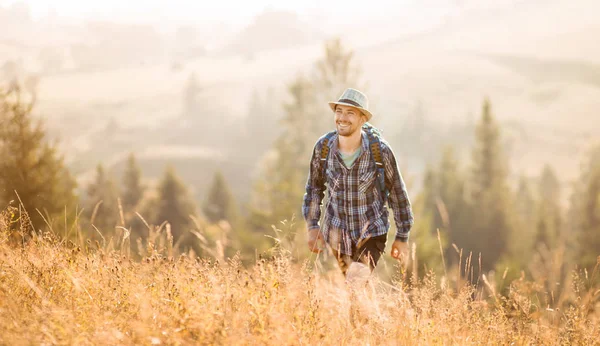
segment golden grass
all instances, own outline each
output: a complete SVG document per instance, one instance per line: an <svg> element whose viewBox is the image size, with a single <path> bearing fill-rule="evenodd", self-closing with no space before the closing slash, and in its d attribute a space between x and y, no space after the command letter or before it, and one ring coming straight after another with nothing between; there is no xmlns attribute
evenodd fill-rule
<svg viewBox="0 0 600 346"><path fill-rule="evenodd" d="M27 242L12 242L8 230L11 218L4 213L0 234L0 344L123 344L149 345L153 344L282 345L393 345L484 344L488 345L529 344L598 344L600 339L597 285L574 291L572 302L555 309L539 306L532 297L541 294L535 283L517 279L505 297L490 293L495 290L487 278L482 286L472 287L459 280L429 276L411 283L399 273L390 285L374 278L369 286L351 297L338 271L323 272L322 267L310 261L297 263L283 251L274 250L272 257L259 259L254 266L245 269L238 260L193 259L185 255L174 258L166 256L167 249L151 244L147 255L139 262L129 258L125 252L94 246L89 242L80 245L64 243L49 234L31 237ZM361 312L350 320L351 301Z"/></svg>

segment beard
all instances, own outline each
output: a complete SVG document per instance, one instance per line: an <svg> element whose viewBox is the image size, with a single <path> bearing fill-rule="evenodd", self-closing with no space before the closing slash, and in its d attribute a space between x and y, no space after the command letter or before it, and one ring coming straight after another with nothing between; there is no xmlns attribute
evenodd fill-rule
<svg viewBox="0 0 600 346"><path fill-rule="evenodd" d="M345 124L343 125L339 123L337 123L336 127L339 136L348 137L353 135L356 131L360 129L359 125L353 124Z"/></svg>

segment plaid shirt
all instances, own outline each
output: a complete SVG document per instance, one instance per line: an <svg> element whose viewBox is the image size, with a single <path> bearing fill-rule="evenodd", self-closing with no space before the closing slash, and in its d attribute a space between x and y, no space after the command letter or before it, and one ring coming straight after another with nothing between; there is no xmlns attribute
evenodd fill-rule
<svg viewBox="0 0 600 346"><path fill-rule="evenodd" d="M303 204L303 215L309 229L320 228L325 241L342 253L352 255L352 244L357 246L363 241L371 237L387 234L389 229L388 210L383 204L383 200L377 184L377 170L368 145L369 141L366 133L362 130L362 152L350 169L345 166L338 150L338 135L334 134L330 141L330 150L327 160L327 168L324 177L320 160L324 136L317 141L313 151ZM396 239L407 242L413 222L413 215L408 194L393 153L389 145L381 138L382 153L385 170L385 183L389 192L388 205L392 208L397 228ZM319 225L321 214L321 204L326 190L328 194L323 224Z"/></svg>

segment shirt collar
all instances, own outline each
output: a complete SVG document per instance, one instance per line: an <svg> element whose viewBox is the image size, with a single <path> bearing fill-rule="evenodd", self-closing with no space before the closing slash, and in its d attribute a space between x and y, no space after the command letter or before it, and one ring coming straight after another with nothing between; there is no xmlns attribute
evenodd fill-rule
<svg viewBox="0 0 600 346"><path fill-rule="evenodd" d="M365 131L361 129L361 143L362 151L360 157L361 155L369 150L369 143L368 136ZM336 131L336 135L335 135L333 140L332 141L331 150L334 152L339 152L338 142L339 136Z"/></svg>

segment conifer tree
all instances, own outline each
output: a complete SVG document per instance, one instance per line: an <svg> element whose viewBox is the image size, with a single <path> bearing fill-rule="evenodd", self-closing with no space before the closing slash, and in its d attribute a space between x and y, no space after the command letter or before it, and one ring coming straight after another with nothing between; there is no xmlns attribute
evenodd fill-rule
<svg viewBox="0 0 600 346"><path fill-rule="evenodd" d="M259 156L270 148L277 137L277 132L269 125L278 120L279 115L280 117L279 105L273 102L275 98L273 89L269 89L263 98L257 90L253 91L249 105L248 113L245 120L244 126L245 138L247 145L246 149L250 151L249 154L255 157Z"/></svg>
<svg viewBox="0 0 600 346"><path fill-rule="evenodd" d="M138 206L143 197L144 191L144 187L141 181L141 170L136 160L135 156L132 152L128 158L123 176L122 186L123 184L122 195L122 206L125 212L129 214L135 211L134 209Z"/></svg>
<svg viewBox="0 0 600 346"><path fill-rule="evenodd" d="M59 154L56 144L49 143L42 122L34 117L33 112L35 101L35 94L25 93L17 83L8 89L0 89L0 205L4 206L12 201L12 205L16 207L24 207L31 220L30 224L37 230L47 228L46 221L54 228L55 222L59 224L65 220L65 210L68 215L72 216L77 200L74 190L76 186L75 181L64 164L63 158Z"/></svg>
<svg viewBox="0 0 600 346"><path fill-rule="evenodd" d="M536 243L545 245L552 249L556 247L565 235L562 228L562 220L560 204L560 184L554 172L550 166L546 165L543 170L540 178L538 187L539 193L539 198L537 214L536 231Z"/></svg>
<svg viewBox="0 0 600 346"><path fill-rule="evenodd" d="M314 96L311 84L305 79L300 76L289 88L292 100L285 105L286 115L283 121L282 134L276 139L273 149L263 162L261 178L256 184L254 197L255 201L252 213L253 223L264 230L269 230L272 225L291 218L298 215L304 192L306 178L310 156L310 148L314 143L314 138L309 137L310 127L303 118L314 110Z"/></svg>
<svg viewBox="0 0 600 346"><path fill-rule="evenodd" d="M519 228L532 229L534 228L535 221L535 212L536 199L532 190L531 184L525 176L521 176L519 179L519 182L516 194L515 208L519 223Z"/></svg>
<svg viewBox="0 0 600 346"><path fill-rule="evenodd" d="M107 242L109 237L115 235L115 227L120 224L120 219L118 205L118 192L117 187L113 179L105 170L102 164L98 164L94 181L87 186L87 197L86 210L85 214L90 222L94 226L102 233ZM96 232L92 230L88 230L92 235Z"/></svg>
<svg viewBox="0 0 600 346"><path fill-rule="evenodd" d="M560 183L552 168L546 164L537 183L537 200L535 214L535 224L533 237L534 243L527 252L532 254L524 262L534 280L544 283L548 292L552 292L556 300L560 300L560 296L568 287L567 281L574 263L571 252L573 243L572 239L564 229L563 220L563 213L560 200ZM523 235L529 235L529 230L522 230Z"/></svg>
<svg viewBox="0 0 600 346"><path fill-rule="evenodd" d="M156 209L153 213L153 224L158 225L166 220L170 225L174 243L178 242L180 238L185 236L181 244L184 248L189 246L186 240L194 238L188 237L189 233L194 227L192 217L196 217L196 207L194 202L189 193L188 189L177 175L173 167L168 167L165 172L158 186L157 197L155 205Z"/></svg>
<svg viewBox="0 0 600 346"><path fill-rule="evenodd" d="M264 229L285 220L289 220L294 216L298 221L301 202L304 193L310 158L316 140L325 133L333 129L333 115L327 105L327 101L336 99L347 86L361 87L358 83L359 72L355 65L353 52L344 48L340 40L336 39L325 43L325 55L316 64L308 78L300 76L291 83L288 89L290 100L284 104L284 114L281 124L281 129L272 149L263 161L261 178L256 184L254 193L255 201L250 223Z"/></svg>
<svg viewBox="0 0 600 346"><path fill-rule="evenodd" d="M436 198L437 226L445 234L447 234L448 242L447 249L449 254L456 252L451 248L454 243L460 248L466 241L469 236L468 232L470 224L466 218L468 212L468 208L465 198L465 182L452 147L447 147L444 152L440 162L437 174L437 194ZM450 264L458 257L453 255L448 257Z"/></svg>
<svg viewBox="0 0 600 346"><path fill-rule="evenodd" d="M228 186L222 173L219 171L216 172L206 200L203 206L203 211L209 222L215 223L223 220L227 221L232 225L237 223L237 214L236 205L233 194Z"/></svg>
<svg viewBox="0 0 600 346"><path fill-rule="evenodd" d="M311 79L318 93L316 95L318 104L326 108L328 100L338 97L345 88L352 86L360 90L365 91L365 86L360 84L361 74L361 70L356 61L354 51L346 48L340 38L336 38L326 42L324 48L324 56L316 62Z"/></svg>
<svg viewBox="0 0 600 346"><path fill-rule="evenodd" d="M535 197L529 181L525 176L520 176L519 181L518 188L516 193L514 206L515 214L515 226L511 234L508 239L507 252L503 264L517 268L520 270L528 267L532 260L532 256L535 252L536 222L536 208L537 200Z"/></svg>
<svg viewBox="0 0 600 346"><path fill-rule="evenodd" d="M418 274L423 275L432 270L439 274L443 274L442 262L439 244L437 237L437 232L441 225L441 220L436 203L438 196L438 180L433 168L428 167L425 173L423 183L423 187L421 191L414 200L414 210L418 212L417 218L421 221L415 225L414 235L411 239L411 243L416 245L416 257ZM441 234L445 231L441 229ZM443 237L447 240L447 235Z"/></svg>
<svg viewBox="0 0 600 346"><path fill-rule="evenodd" d="M600 255L600 221L600 145L592 150L586 161L576 186L572 201L572 208L571 217L575 225L576 231L578 249L576 258L578 263L589 271L593 269L597 262Z"/></svg>
<svg viewBox="0 0 600 346"><path fill-rule="evenodd" d="M138 239L143 241L146 240L148 233L147 227L136 213L139 213L143 217L148 216L145 211L149 208L143 203L148 201L144 201L145 187L142 183L142 173L134 154L132 152L128 158L125 167L122 178L121 201L124 215L125 226L130 232L130 243L132 252L136 255L139 251L137 243Z"/></svg>
<svg viewBox="0 0 600 346"><path fill-rule="evenodd" d="M466 248L477 256L481 253L483 270L491 270L507 249L508 241L511 234L511 221L509 217L509 200L507 178L507 162L503 152L500 136L500 129L492 115L490 102L486 99L483 105L481 118L476 128L476 142L472 153L473 163L471 175L472 180L470 185L472 209L471 217L473 226L471 235L466 243Z"/></svg>

